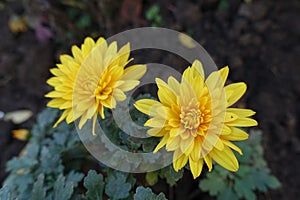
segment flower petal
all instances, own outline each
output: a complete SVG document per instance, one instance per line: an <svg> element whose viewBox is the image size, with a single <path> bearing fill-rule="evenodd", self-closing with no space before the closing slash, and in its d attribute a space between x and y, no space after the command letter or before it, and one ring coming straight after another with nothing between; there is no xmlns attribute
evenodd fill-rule
<svg viewBox="0 0 300 200"><path fill-rule="evenodd" d="M134 103L135 108L136 108L141 112L151 116L154 116L156 114L155 109L157 106L161 106L163 105L159 102L155 100L149 99L141 99L143 100L139 100Z"/></svg>
<svg viewBox="0 0 300 200"><path fill-rule="evenodd" d="M213 161L214 160L223 167L229 170L230 171L234 171L234 172L238 170L239 166L238 162L235 156L230 148L226 146L223 147L225 148L221 151L220 151L217 149L215 149L208 154L212 157Z"/></svg>
<svg viewBox="0 0 300 200"><path fill-rule="evenodd" d="M209 169L209 173L212 169L212 161L211 157L207 154L208 155L204 155L204 160Z"/></svg>
<svg viewBox="0 0 300 200"><path fill-rule="evenodd" d="M185 166L188 160L188 156L187 156L178 149L178 150L175 151L173 155L173 167L176 172L178 172L181 168Z"/></svg>
<svg viewBox="0 0 300 200"><path fill-rule="evenodd" d="M158 92L157 92L160 102L165 105L169 105L176 104L177 102L177 96L175 94L169 87L165 82L158 78L155 79L158 87Z"/></svg>
<svg viewBox="0 0 300 200"><path fill-rule="evenodd" d="M232 127L231 128L231 133L227 135L223 135L220 137L224 140L237 141L244 140L248 139L249 135L244 131L238 128Z"/></svg>
<svg viewBox="0 0 300 200"><path fill-rule="evenodd" d="M226 140L224 140L223 143L229 147L233 149L239 153L241 156L243 154L240 148L231 142Z"/></svg>
<svg viewBox="0 0 300 200"><path fill-rule="evenodd" d="M169 138L166 144L166 150L169 151L173 151L179 148L180 142L181 140L179 136L175 137L169 137Z"/></svg>
<svg viewBox="0 0 300 200"><path fill-rule="evenodd" d="M128 43L122 47L119 51L118 53L119 55L119 65L123 66L123 65L125 66L129 58L130 52L130 44Z"/></svg>
<svg viewBox="0 0 300 200"><path fill-rule="evenodd" d="M124 73L124 74L121 79L122 80L137 80L141 78L146 72L147 68L146 69L146 65L138 64L134 65L133 65L129 67L125 68Z"/></svg>
<svg viewBox="0 0 300 200"><path fill-rule="evenodd" d="M198 73L204 81L205 76L202 64L199 60L196 59L193 63L192 66L193 69L194 67L197 73L198 71Z"/></svg>
<svg viewBox="0 0 300 200"><path fill-rule="evenodd" d="M167 135L164 135L162 139L156 147L153 152L154 153L155 153L161 149L167 142L169 138L170 137L166 134Z"/></svg>
<svg viewBox="0 0 300 200"><path fill-rule="evenodd" d="M237 118L239 119L230 122L226 122L226 125L231 126L242 127L246 127L257 126L258 124L256 120L249 118Z"/></svg>
<svg viewBox="0 0 300 200"><path fill-rule="evenodd" d="M190 158L194 160L194 161L198 161L201 157L202 142L199 136L195 138L194 143L193 149L190 155Z"/></svg>
<svg viewBox="0 0 300 200"><path fill-rule="evenodd" d="M227 107L231 106L232 105L238 101L244 94L246 91L247 87L245 83L241 82L239 83L234 83L226 86L225 88L227 103Z"/></svg>
<svg viewBox="0 0 300 200"><path fill-rule="evenodd" d="M190 137L184 140L181 140L180 144L180 148L183 153L187 155L189 155L193 149L194 144L194 140L193 136L190 135Z"/></svg>
<svg viewBox="0 0 300 200"><path fill-rule="evenodd" d="M229 72L229 67L227 66L225 67L223 67L223 68L219 70L220 75L222 79L222 85L224 85L227 79Z"/></svg>
<svg viewBox="0 0 300 200"><path fill-rule="evenodd" d="M194 159L189 159L189 163L192 174L194 179L195 179L200 176L201 172L202 172L203 164L203 159L200 159L196 161L192 160Z"/></svg>
<svg viewBox="0 0 300 200"><path fill-rule="evenodd" d="M116 100L117 101L124 101L126 98L126 96L122 90L118 88L115 88L113 92L113 96Z"/></svg>
<svg viewBox="0 0 300 200"><path fill-rule="evenodd" d="M243 118L253 116L256 112L250 109L234 108L227 108L226 112L228 112L236 114L239 118Z"/></svg>
<svg viewBox="0 0 300 200"><path fill-rule="evenodd" d="M157 127L159 128L155 127L150 129L146 132L150 135L156 137L161 137L165 135L166 134L166 130L163 128Z"/></svg>
<svg viewBox="0 0 300 200"><path fill-rule="evenodd" d="M166 125L166 120L161 118L152 118L148 120L147 120L145 124L144 125L144 126L155 127L162 127L160 128L164 127L165 123Z"/></svg>
<svg viewBox="0 0 300 200"><path fill-rule="evenodd" d="M57 125L65 119L69 114L69 110L65 110L60 117L56 122L53 127L55 127L53 128L57 127Z"/></svg>
<svg viewBox="0 0 300 200"><path fill-rule="evenodd" d="M128 80L124 81L120 86L117 87L121 90L125 92L128 91L129 91L136 87L138 84L139 86L140 81L136 80Z"/></svg>
<svg viewBox="0 0 300 200"><path fill-rule="evenodd" d="M173 77L171 75L168 79L168 84L172 91L177 95L179 95L179 88L180 86L179 82Z"/></svg>

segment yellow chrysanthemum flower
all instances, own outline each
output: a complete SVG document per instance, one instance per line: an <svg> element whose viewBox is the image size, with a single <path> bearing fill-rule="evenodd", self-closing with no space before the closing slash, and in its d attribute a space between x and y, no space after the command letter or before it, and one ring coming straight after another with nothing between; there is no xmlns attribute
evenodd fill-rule
<svg viewBox="0 0 300 200"><path fill-rule="evenodd" d="M54 76L46 82L55 89L45 96L53 99L46 105L53 108L57 108L64 111L54 126L55 127L65 119L68 124L79 118L79 128L81 129L88 119L93 118L93 135L95 132L95 125L98 114L104 119L104 106L111 109L116 107L116 102L125 100L127 96L123 93L131 90L139 84L139 80L146 72L146 65L133 65L129 67L124 67L133 59L129 59L130 49L129 43L125 45L118 51L116 42L112 42L109 46L104 38L99 38L96 42L92 39L88 37L84 41L80 48L74 45L72 51L73 56L63 55L60 58L61 64L57 64L57 67L50 70Z"/></svg>
<svg viewBox="0 0 300 200"><path fill-rule="evenodd" d="M166 151L174 151L173 158L173 166L176 172L183 167L189 162L190 169L195 179L201 174L204 161L211 172L213 160L225 168L231 171L237 171L239 166L236 158L231 149L235 150L242 155L241 150L230 141L236 141L248 139L248 134L238 127L243 127L256 126L257 122L249 117L256 113L250 109L230 108L246 91L246 84L241 82L224 86L229 70L227 66L210 74L205 81L204 73L201 62L196 59L193 64L184 71L181 82L172 77L169 78L167 83L157 78L158 94L159 101L148 99L143 99L136 102L135 107L140 111L152 117L144 125L151 127L148 131L149 136L162 137L162 139L153 152L156 152L166 144Z"/></svg>

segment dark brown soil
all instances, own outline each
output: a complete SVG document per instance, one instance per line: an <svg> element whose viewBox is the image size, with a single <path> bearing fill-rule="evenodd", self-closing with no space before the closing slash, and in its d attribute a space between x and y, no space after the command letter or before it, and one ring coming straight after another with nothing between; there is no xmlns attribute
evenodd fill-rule
<svg viewBox="0 0 300 200"><path fill-rule="evenodd" d="M229 8L221 8L218 0L199 0L177 1L164 0L155 2L160 5L163 21L163 27L191 33L193 38L200 42L207 51L211 54L218 66L229 65L231 70L230 79L234 81L246 81L249 90L243 100L247 106L257 111L256 117L259 122L259 129L263 129L263 143L265 151L265 156L273 173L277 176L282 183L282 189L275 191L271 191L260 199L297 199L300 195L299 187L300 183L300 139L298 130L300 122L300 77L300 47L299 43L300 37L300 0L279 0L253 1L249 4L236 0L228 0ZM50 88L44 83L49 75L49 69L55 65L59 47L54 42L44 43L37 42L33 30L17 35L12 34L7 27L9 12L5 9L0 15L1 34L0 51L0 110L7 112L24 108L32 110L35 114L41 111L45 106L46 101L43 96ZM0 121L1 132L0 149L1 153L0 160L0 182L5 178L5 162L13 156L18 154L25 143L16 140L11 137L11 130L19 128L30 128L34 121L34 117L25 123L17 126L8 122ZM106 37L123 30L133 28L133 24L115 17L112 25L107 30ZM152 5L152 1L145 1L143 5L142 19L144 16L144 11ZM151 24L143 19L141 23ZM132 23L137 27L136 23Z"/></svg>

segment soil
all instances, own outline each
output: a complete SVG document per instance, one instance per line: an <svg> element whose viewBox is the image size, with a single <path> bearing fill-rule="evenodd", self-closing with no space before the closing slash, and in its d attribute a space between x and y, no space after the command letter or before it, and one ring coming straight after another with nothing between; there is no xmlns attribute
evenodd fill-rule
<svg viewBox="0 0 300 200"><path fill-rule="evenodd" d="M230 80L234 82L245 81L249 87L242 103L257 111L256 117L259 122L259 127L263 132L263 144L265 151L265 157L273 173L282 182L282 188L259 196L260 199L297 199L300 195L299 187L300 183L300 137L297 130L300 126L300 77L300 47L299 43L300 37L300 0L271 0L246 2L235 0L227 0L229 7L221 4L219 0L193 0L181 1L159 0L155 1L144 1L139 22L129 22L118 17L112 18L105 32L106 37L118 32L143 25L148 26L152 24L145 19L145 10L155 3L161 7L160 11L163 21L162 27L190 33L195 40L200 42L213 58L218 66L229 65L231 70ZM10 122L0 121L1 132L0 149L0 183L6 177L5 164L12 156L16 156L25 144L11 137L11 130L21 128L30 128L34 122L36 114L44 108L47 100L42 96L51 89L46 84L46 79L50 76L49 69L54 66L57 61L57 55L61 53L61 47L52 41L44 43L37 40L33 30L16 35L9 30L7 23L10 13L8 8L0 12L1 35L0 50L0 110L6 112L26 108L34 112L35 116L25 123L20 125L15 125ZM154 52L150 57L157 61L164 61L160 54ZM169 58L172 63L177 61ZM191 192L186 187L186 193Z"/></svg>

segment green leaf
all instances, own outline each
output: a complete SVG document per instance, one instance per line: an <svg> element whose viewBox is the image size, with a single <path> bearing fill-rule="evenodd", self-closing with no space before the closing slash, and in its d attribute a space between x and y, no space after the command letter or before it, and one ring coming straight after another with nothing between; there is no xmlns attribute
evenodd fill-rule
<svg viewBox="0 0 300 200"><path fill-rule="evenodd" d="M229 187L225 189L219 194L221 195L218 195L217 200L238 200L238 198L236 194L235 195L234 191Z"/></svg>
<svg viewBox="0 0 300 200"><path fill-rule="evenodd" d="M91 18L90 16L85 14L86 15L81 16L79 20L77 21L76 26L79 28L86 28L90 26L91 24Z"/></svg>
<svg viewBox="0 0 300 200"><path fill-rule="evenodd" d="M150 186L152 186L156 184L158 180L159 171L154 171L152 172L147 172L145 178L147 182Z"/></svg>
<svg viewBox="0 0 300 200"><path fill-rule="evenodd" d="M222 167L218 165L214 167L214 171L218 173L221 177L226 177L231 173L229 171Z"/></svg>
<svg viewBox="0 0 300 200"><path fill-rule="evenodd" d="M132 187L132 185L131 184L127 182L127 175L124 173L118 172L114 172L116 173L109 173L107 179L107 183L105 189L105 193L113 200L122 199L127 198Z"/></svg>
<svg viewBox="0 0 300 200"><path fill-rule="evenodd" d="M230 6L228 0L221 0L219 3L219 9L225 10L229 9Z"/></svg>
<svg viewBox="0 0 300 200"><path fill-rule="evenodd" d="M268 188L276 188L280 187L280 183L275 177L271 175L263 156L263 149L261 145L261 131L252 131L248 140L244 142L240 142L239 145L243 151L245 155L237 155L237 158L240 162L240 169L236 172L230 172L217 165L215 166L213 171L207 174L205 179L200 180L199 186L203 191L208 191L211 196L216 196L220 199L234 199L243 198L247 200L252 200L256 199L255 191L256 189L263 192L267 191Z"/></svg>
<svg viewBox="0 0 300 200"><path fill-rule="evenodd" d="M4 185L0 190L0 199L3 200L1 199L6 200L13 200L12 194L11 193L7 186Z"/></svg>
<svg viewBox="0 0 300 200"><path fill-rule="evenodd" d="M58 112L58 110L56 109L50 108L46 108L45 110L38 115L37 120L38 123L37 123L39 126L45 128L43 127L47 126L51 124L52 126L57 116Z"/></svg>
<svg viewBox="0 0 300 200"><path fill-rule="evenodd" d="M56 152L52 152L50 147L43 146L40 154L40 167L43 173L48 174L55 172L58 173L62 173L63 169L63 167L61 163L60 155L55 153Z"/></svg>
<svg viewBox="0 0 300 200"><path fill-rule="evenodd" d="M159 15L159 11L160 9L158 5L153 5L153 6L149 8L146 12L146 18L147 20L151 20L155 19L156 16Z"/></svg>
<svg viewBox="0 0 300 200"><path fill-rule="evenodd" d="M44 174L40 174L37 179L37 180L33 185L32 193L31 198L33 200L44 200L45 198L46 193L46 189L44 187L44 178L45 178Z"/></svg>
<svg viewBox="0 0 300 200"><path fill-rule="evenodd" d="M268 169L262 168L264 169L253 169L253 171L251 175L251 179L256 188L260 191L265 192L267 191L268 187L271 188L276 188L280 187L280 183L279 182L274 176L270 175L270 170Z"/></svg>
<svg viewBox="0 0 300 200"><path fill-rule="evenodd" d="M74 187L77 187L78 183L81 181L84 176L84 174L82 173L80 173L72 171L71 172L70 171L66 177L67 182L72 182Z"/></svg>
<svg viewBox="0 0 300 200"><path fill-rule="evenodd" d="M277 189L281 187L281 184L278 179L274 176L270 175L267 181L267 184L269 188L273 189Z"/></svg>
<svg viewBox="0 0 300 200"><path fill-rule="evenodd" d="M102 200L103 193L104 187L103 177L102 174L97 174L95 170L91 170L87 173L89 174L84 178L84 186L87 190L86 195L88 200Z"/></svg>
<svg viewBox="0 0 300 200"><path fill-rule="evenodd" d="M145 188L141 186L139 186L138 188L137 186L136 193L134 195L134 200L166 200L165 194L161 193L158 195L154 194L151 189L152 188Z"/></svg>
<svg viewBox="0 0 300 200"><path fill-rule="evenodd" d="M169 166L168 166L162 169L161 170L159 175L161 178L165 178L167 183L171 186L175 185L178 180L182 178L183 174L183 169L178 171L177 173L175 170L174 170L172 165L171 165Z"/></svg>
<svg viewBox="0 0 300 200"><path fill-rule="evenodd" d="M17 189L18 193L23 194L21 193L25 193L34 182L33 176L31 176L27 174L19 174L14 181L14 184L17 184Z"/></svg>
<svg viewBox="0 0 300 200"><path fill-rule="evenodd" d="M239 177L244 177L248 175L251 171L251 166L243 165L241 165L239 169L236 173L236 175L241 176Z"/></svg>
<svg viewBox="0 0 300 200"><path fill-rule="evenodd" d="M65 177L62 175L60 175L56 181L55 180L53 194L54 198L52 199L57 200L69 200L71 197L73 193L73 183L71 182L67 182L65 181Z"/></svg>
<svg viewBox="0 0 300 200"><path fill-rule="evenodd" d="M253 187L252 183L246 179L240 179L242 180L237 179L235 182L234 187L234 189L237 194L239 198L245 197L245 199L250 200L255 200L256 198L255 193L252 192Z"/></svg>
<svg viewBox="0 0 300 200"><path fill-rule="evenodd" d="M208 178L203 180L200 180L199 187L204 191L208 191L210 195L215 196L221 192L221 191L225 189L226 185L226 183L217 173L213 173L213 172L207 175Z"/></svg>

